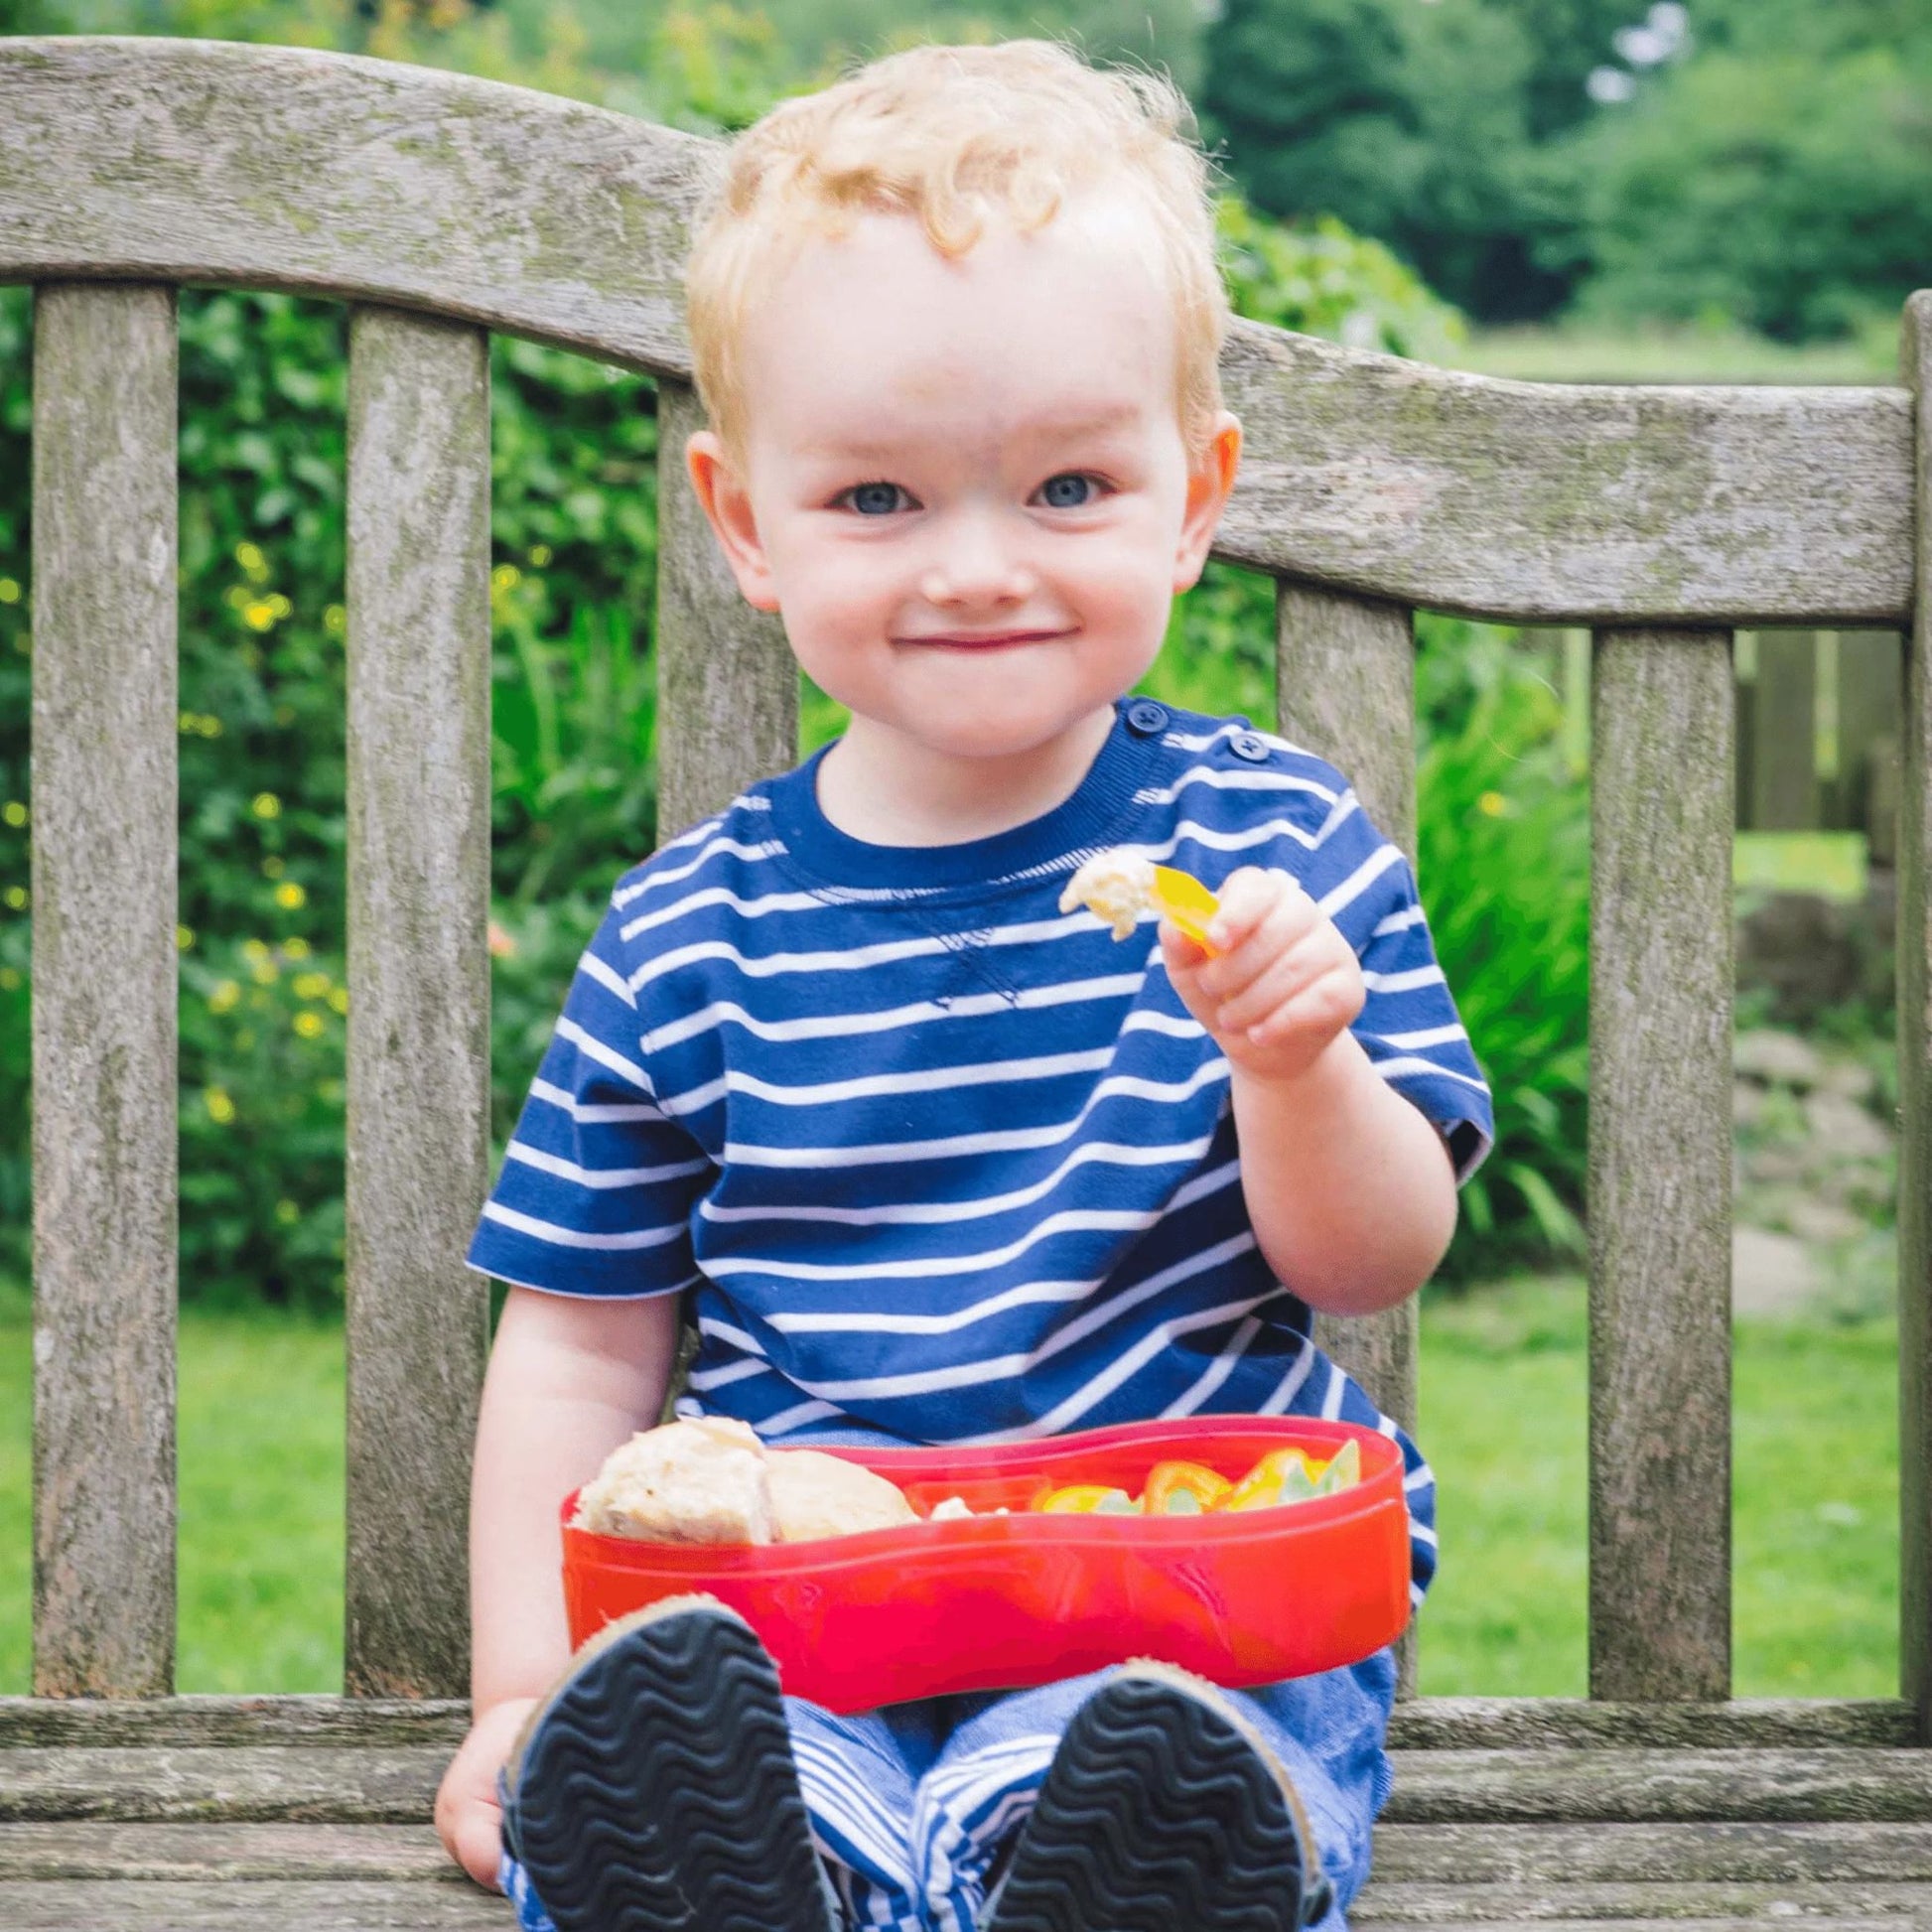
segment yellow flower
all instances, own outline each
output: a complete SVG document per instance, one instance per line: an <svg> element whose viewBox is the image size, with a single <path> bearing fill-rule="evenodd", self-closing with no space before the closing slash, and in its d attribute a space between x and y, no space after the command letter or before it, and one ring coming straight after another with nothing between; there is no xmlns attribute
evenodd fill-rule
<svg viewBox="0 0 1932 1932"><path fill-rule="evenodd" d="M321 1000L326 998L330 988L330 981L326 973L310 972L298 976L293 982L294 990L298 998L307 1001Z"/></svg>
<svg viewBox="0 0 1932 1932"><path fill-rule="evenodd" d="M1505 815L1508 809L1507 801L1501 793L1493 790L1483 791L1477 801L1478 808L1484 815L1495 817Z"/></svg>
<svg viewBox="0 0 1932 1932"><path fill-rule="evenodd" d="M292 1200L284 1198L277 1202L274 1212L276 1220L282 1225L287 1226L295 1224L300 1218L300 1207Z"/></svg>
<svg viewBox="0 0 1932 1932"><path fill-rule="evenodd" d="M176 928L176 939L178 950L185 952L195 946L196 934L192 928L184 924L178 924Z"/></svg>
<svg viewBox="0 0 1932 1932"><path fill-rule="evenodd" d="M0 577L0 605L13 605L20 601L23 589L17 581L9 577Z"/></svg>
<svg viewBox="0 0 1932 1932"><path fill-rule="evenodd" d="M264 820L271 820L279 816L281 809L281 802L273 792L264 791L257 794L251 802L251 809L256 816Z"/></svg>
<svg viewBox="0 0 1932 1932"><path fill-rule="evenodd" d="M550 546L542 544L533 545L528 554L528 561L533 568L541 569L551 562L553 553Z"/></svg>
<svg viewBox="0 0 1932 1932"><path fill-rule="evenodd" d="M325 1031L325 1024L321 1017L313 1012L306 1010L297 1014L292 1023L294 1031L303 1038L315 1038Z"/></svg>
<svg viewBox="0 0 1932 1932"><path fill-rule="evenodd" d="M300 936L294 936L284 942L281 950L285 958L291 961L303 960L309 958L311 949L308 941Z"/></svg>
<svg viewBox="0 0 1932 1932"><path fill-rule="evenodd" d="M521 574L514 565L503 564L494 568L491 574L492 588L501 593L514 588L520 581Z"/></svg>
<svg viewBox="0 0 1932 1932"><path fill-rule="evenodd" d="M208 996L207 1003L210 1011L218 1015L226 1014L237 1006L242 996L242 990L238 982L231 979L225 979L218 983Z"/></svg>
<svg viewBox="0 0 1932 1932"><path fill-rule="evenodd" d="M17 991L23 984L23 976L17 968L0 968L0 990Z"/></svg>
<svg viewBox="0 0 1932 1932"><path fill-rule="evenodd" d="M333 604L325 608L324 619L325 629L332 634L341 634L346 629L346 617L345 608L339 604Z"/></svg>
<svg viewBox="0 0 1932 1932"><path fill-rule="evenodd" d="M6 824L12 827L23 827L28 823L29 815L28 807L24 803L17 801L8 801L0 812Z"/></svg>
<svg viewBox="0 0 1932 1932"><path fill-rule="evenodd" d="M203 1096L207 1110L211 1119L218 1124L228 1124L234 1120L236 1111L232 1099L225 1090L217 1086L205 1088Z"/></svg>
<svg viewBox="0 0 1932 1932"><path fill-rule="evenodd" d="M7 906L15 910L24 909L29 903L29 895L25 888L15 886L7 889L4 895L4 899Z"/></svg>
<svg viewBox="0 0 1932 1932"><path fill-rule="evenodd" d="M285 909L293 910L302 907L306 902L306 893L302 886L294 882L284 882L276 888L274 897L278 905Z"/></svg>
<svg viewBox="0 0 1932 1932"><path fill-rule="evenodd" d="M349 1004L349 996L346 987L336 986L332 989L327 997L327 1004L340 1015L346 1015Z"/></svg>
<svg viewBox="0 0 1932 1932"><path fill-rule="evenodd" d="M270 630L276 621L276 614L272 605L267 600L254 600L243 607L242 616L249 627L259 633Z"/></svg>
<svg viewBox="0 0 1932 1932"><path fill-rule="evenodd" d="M246 572L252 576L265 570L266 560L263 551L251 542L244 541L236 546L234 553L235 561Z"/></svg>
<svg viewBox="0 0 1932 1932"><path fill-rule="evenodd" d="M289 599L280 593L270 595L267 601L273 617L278 621L287 620L293 613L293 607Z"/></svg>
<svg viewBox="0 0 1932 1932"><path fill-rule="evenodd" d="M268 958L271 950L267 944L259 939L252 938L243 942L241 949L244 956L252 961L260 961Z"/></svg>

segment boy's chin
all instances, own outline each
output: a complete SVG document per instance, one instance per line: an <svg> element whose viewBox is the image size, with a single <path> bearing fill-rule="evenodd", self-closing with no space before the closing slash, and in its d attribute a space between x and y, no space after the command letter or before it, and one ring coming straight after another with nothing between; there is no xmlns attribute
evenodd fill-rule
<svg viewBox="0 0 1932 1932"><path fill-rule="evenodd" d="M998 761L1050 754L1072 735L1093 738L1095 751L1111 724L1113 700L1109 697L1091 703L1049 707L956 707L873 722L911 749L924 754L949 759Z"/></svg>

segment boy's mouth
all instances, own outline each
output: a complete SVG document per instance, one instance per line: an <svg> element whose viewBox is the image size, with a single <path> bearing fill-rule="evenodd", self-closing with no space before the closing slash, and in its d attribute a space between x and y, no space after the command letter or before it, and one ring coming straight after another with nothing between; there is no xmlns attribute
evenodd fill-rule
<svg viewBox="0 0 1932 1932"><path fill-rule="evenodd" d="M1021 644L1052 640L1071 634L1068 630L1007 630L982 633L950 633L905 636L897 640L901 643L969 650L983 650Z"/></svg>

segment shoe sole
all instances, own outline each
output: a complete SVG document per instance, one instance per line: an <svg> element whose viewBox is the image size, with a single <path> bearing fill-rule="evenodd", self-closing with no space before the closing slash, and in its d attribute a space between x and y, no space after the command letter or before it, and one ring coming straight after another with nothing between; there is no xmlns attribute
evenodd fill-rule
<svg viewBox="0 0 1932 1932"><path fill-rule="evenodd" d="M680 1596L616 1621L580 1650L568 1675L534 1713L510 1758L515 1773L507 1788L515 1853L560 1932L828 1932L820 1869L797 1780L775 1669L750 1625L713 1598Z"/></svg>
<svg viewBox="0 0 1932 1932"><path fill-rule="evenodd" d="M1168 1665L1130 1664L1080 1708L1060 1743L995 1904L987 1932L1290 1932L1326 1911L1328 1887L1313 1862L1312 1839L1291 1780L1262 1740L1218 1691Z"/></svg>

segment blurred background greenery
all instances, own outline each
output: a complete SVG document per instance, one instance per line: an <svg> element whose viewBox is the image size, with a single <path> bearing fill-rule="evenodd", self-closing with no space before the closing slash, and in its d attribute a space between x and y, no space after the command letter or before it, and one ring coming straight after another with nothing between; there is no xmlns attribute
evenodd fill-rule
<svg viewBox="0 0 1932 1932"><path fill-rule="evenodd" d="M1932 275L1932 13L1910 0L0 0L0 33L160 34L306 45L461 69L703 132L728 132L859 59L921 39L1063 35L1095 58L1164 65L1189 93L1223 171L1220 240L1236 308L1273 324L1452 366L1545 379L1888 380L1901 298ZM342 1291L344 311L280 296L189 290L182 299L182 1003L184 1682L193 1688L319 1688L339 1666L340 1391L331 1362ZM1587 698L1565 642L1424 614L1419 620L1420 876L1440 953L1497 1096L1498 1148L1474 1184L1436 1300L1428 1422L1439 1463L1493 1499L1453 1530L1480 1587L1459 1596L1448 1562L1428 1689L1579 1689L1582 1664L1582 1345L1573 1271L1583 1252L1588 837ZM502 338L493 343L493 1122L500 1147L612 879L653 844L654 394L647 380ZM1771 1329L1741 1354L1738 1450L1765 1449L1739 1479L1739 1547L1785 1564L1739 1583L1773 1604L1865 1523L1855 1618L1822 1679L1806 1624L1739 1650L1757 1688L1883 1690L1890 1670L1887 1487L1889 1154L1881 1145L1833 1201L1826 1298L1841 1334L1813 1366L1872 1427L1843 1448L1855 1494L1796 1500L1775 1475L1796 1430L1817 1428ZM30 298L0 289L0 1412L25 1412L28 1223ZM1771 1225L1811 1176L1795 1149L1833 1138L1815 1103L1834 1094L1882 1121L1892 1089L1882 977L1804 1011L1810 1071L1782 1060L1740 1099L1740 1161L1760 1161ZM1176 610L1149 689L1177 702L1272 723L1272 591L1263 579L1216 564ZM0 1689L24 1671L24 1425L0 1442ZM308 1489L278 1501L286 1533L237 1586L232 1554L274 1443ZM265 1304L283 1311L275 1364L248 1355L244 1339ZM837 728L836 713L807 692L805 743ZM1747 986L1746 1018L1793 1022ZM1532 1418L1520 1441L1470 1419ZM300 1394L249 1409L276 1374ZM1577 1440L1538 1467L1533 1444Z"/></svg>

